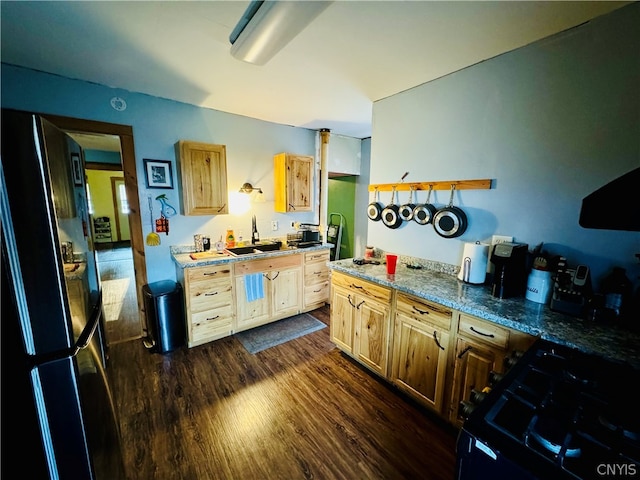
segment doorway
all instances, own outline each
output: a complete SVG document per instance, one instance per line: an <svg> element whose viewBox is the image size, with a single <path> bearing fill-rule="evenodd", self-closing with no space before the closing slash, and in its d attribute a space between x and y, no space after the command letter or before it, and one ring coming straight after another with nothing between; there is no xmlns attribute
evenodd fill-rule
<svg viewBox="0 0 640 480"><path fill-rule="evenodd" d="M102 122L50 115L41 115L67 133L75 137L90 136L113 136L119 141L120 157L120 162L113 165L111 169L118 172L117 177L124 179L124 190L129 210L128 221L130 240L129 239L130 260L133 271L131 279L134 293L133 297L128 297L136 309L130 314L134 319L134 331L140 333L132 338L146 337L146 319L145 315L142 288L147 282L147 277L142 229L138 191L137 174L133 138L132 126L121 125ZM122 341L126 337L133 337L130 333L124 333L121 338L115 337L107 332L107 344ZM108 187L110 203L113 204L110 181ZM91 161L88 166L92 166Z"/></svg>

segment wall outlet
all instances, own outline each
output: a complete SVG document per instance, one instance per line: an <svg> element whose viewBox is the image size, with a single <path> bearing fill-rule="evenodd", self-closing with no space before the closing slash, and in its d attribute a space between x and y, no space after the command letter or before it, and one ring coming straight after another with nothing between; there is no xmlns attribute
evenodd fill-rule
<svg viewBox="0 0 640 480"><path fill-rule="evenodd" d="M278 229L278 221L274 220L275 221L271 221L271 225L272 231L277 231Z"/></svg>

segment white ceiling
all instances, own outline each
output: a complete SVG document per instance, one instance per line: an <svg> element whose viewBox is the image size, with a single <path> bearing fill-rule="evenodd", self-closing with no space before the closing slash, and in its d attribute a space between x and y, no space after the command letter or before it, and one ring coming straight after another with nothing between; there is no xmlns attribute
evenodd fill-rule
<svg viewBox="0 0 640 480"><path fill-rule="evenodd" d="M228 36L250 2L246 1L44 1L1 1L1 58L2 62L268 121L312 129L328 128L333 133L359 138L370 137L373 102L572 27L632 2L597 1L541 2L513 1L335 1L265 66L246 64L231 57Z"/></svg>

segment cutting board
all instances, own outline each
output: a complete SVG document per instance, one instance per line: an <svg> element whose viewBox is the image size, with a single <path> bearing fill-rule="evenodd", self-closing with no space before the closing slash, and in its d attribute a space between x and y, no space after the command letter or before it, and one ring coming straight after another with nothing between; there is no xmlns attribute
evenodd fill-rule
<svg viewBox="0 0 640 480"><path fill-rule="evenodd" d="M224 253L225 252L219 253L216 251L205 251L203 252L195 252L190 254L190 258L193 260L209 259L214 258L219 258L228 255Z"/></svg>

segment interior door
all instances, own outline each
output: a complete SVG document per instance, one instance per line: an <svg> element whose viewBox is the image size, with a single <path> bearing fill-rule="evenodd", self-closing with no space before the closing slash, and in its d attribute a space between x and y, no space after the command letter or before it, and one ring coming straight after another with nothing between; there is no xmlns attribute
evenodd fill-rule
<svg viewBox="0 0 640 480"><path fill-rule="evenodd" d="M129 224L129 212L130 212L126 195L124 177L112 177L112 192L115 216L116 238L117 241L129 241L131 238Z"/></svg>

